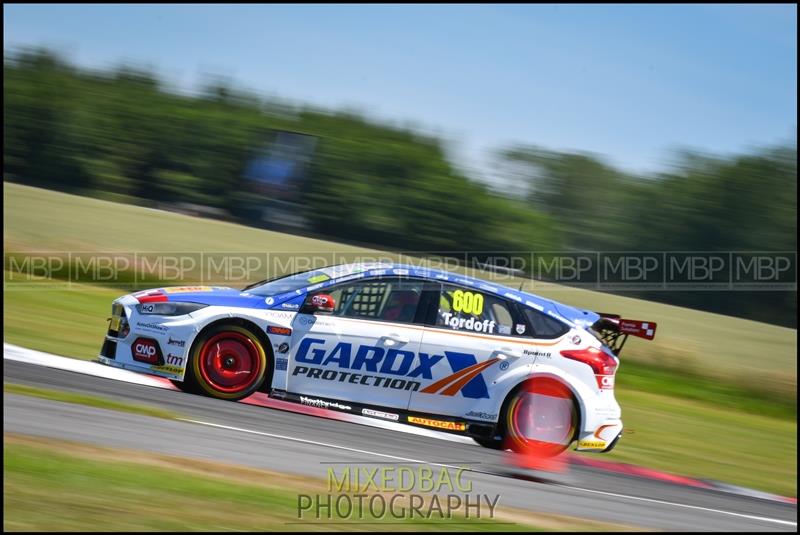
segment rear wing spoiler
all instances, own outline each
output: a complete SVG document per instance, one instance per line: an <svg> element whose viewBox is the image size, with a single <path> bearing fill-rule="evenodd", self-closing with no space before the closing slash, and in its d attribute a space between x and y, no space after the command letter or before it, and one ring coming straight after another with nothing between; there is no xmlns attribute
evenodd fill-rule
<svg viewBox="0 0 800 535"><path fill-rule="evenodd" d="M599 313L600 319L592 325L592 329L597 332L601 340L612 350L615 355L619 355L629 335L631 335L648 340L654 340L657 324L653 322L647 321L624 319L615 314Z"/></svg>

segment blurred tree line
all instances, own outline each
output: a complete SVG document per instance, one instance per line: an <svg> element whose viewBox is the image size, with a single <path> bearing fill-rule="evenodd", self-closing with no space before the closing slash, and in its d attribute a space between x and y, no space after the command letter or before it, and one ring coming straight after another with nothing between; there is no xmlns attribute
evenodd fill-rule
<svg viewBox="0 0 800 535"><path fill-rule="evenodd" d="M691 251L796 250L796 144L724 159L686 153L670 172L650 177L630 176L591 154L554 152L523 146L502 150L499 156L516 170L516 179L528 187L525 196L502 195L469 178L448 161L441 140L411 130L380 124L355 114L294 107L264 100L216 80L194 96L169 91L152 73L127 67L101 72L76 68L47 50L23 50L4 57L4 179L88 195L104 192L104 196L135 203L189 203L216 208L241 223L256 224L252 211L244 209L258 199L243 177L247 164L271 132L282 130L314 135L320 139L302 186L302 210L314 233L341 240L397 249L443 253L450 251L597 251L674 250ZM642 292L643 297L767 321L796 325L796 292L714 292Z"/></svg>

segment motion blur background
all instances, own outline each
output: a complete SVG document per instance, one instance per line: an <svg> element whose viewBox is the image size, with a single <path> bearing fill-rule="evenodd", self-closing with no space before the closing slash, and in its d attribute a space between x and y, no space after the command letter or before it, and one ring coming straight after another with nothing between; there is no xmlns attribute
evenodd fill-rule
<svg viewBox="0 0 800 535"><path fill-rule="evenodd" d="M423 251L440 255L468 251L604 251L787 252L797 260L797 10L795 5L521 6L430 6L4 5L4 251L133 251L276 250L315 252L348 246L391 251ZM629 426L638 430L613 453L617 458L793 494L796 490L796 266L791 289L767 291L656 291L634 287L614 295L576 292L550 295L572 304L659 322L656 344L626 348L617 387ZM79 292L6 292L5 340L87 360L97 354L110 301L130 288L82 284ZM136 207L205 217L203 221Z"/></svg>
<svg viewBox="0 0 800 535"><path fill-rule="evenodd" d="M431 6L205 6L6 6L4 30L4 180L165 209L187 210L249 225L287 225L305 233L385 248L418 251L796 251L796 9L792 6L632 6L465 6L457 9ZM796 292L683 292L639 293L642 297L785 325L796 324ZM318 102L356 102L357 109L324 108ZM400 119L433 126L413 129ZM469 150L458 147L463 133Z"/></svg>

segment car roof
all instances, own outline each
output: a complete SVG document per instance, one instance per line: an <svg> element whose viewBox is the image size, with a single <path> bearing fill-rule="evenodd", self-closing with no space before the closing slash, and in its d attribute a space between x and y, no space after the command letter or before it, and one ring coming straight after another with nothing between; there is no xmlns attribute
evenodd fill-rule
<svg viewBox="0 0 800 535"><path fill-rule="evenodd" d="M370 262L368 263L355 263L335 265L319 270L329 276L331 280L324 285L362 278L394 275L420 278L438 281L442 281L475 288L486 293L513 300L523 305L563 320L570 324L578 324L582 326L589 326L599 319L599 315L591 311L580 309L499 284L461 274L434 268L416 266L408 264L385 262Z"/></svg>

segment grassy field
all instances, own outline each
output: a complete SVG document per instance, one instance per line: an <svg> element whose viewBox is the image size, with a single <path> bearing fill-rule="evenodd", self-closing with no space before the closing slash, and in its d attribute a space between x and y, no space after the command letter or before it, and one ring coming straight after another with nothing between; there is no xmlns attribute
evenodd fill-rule
<svg viewBox="0 0 800 535"><path fill-rule="evenodd" d="M722 408L709 403L617 387L616 396L622 408L626 432L614 452L596 457L605 460L626 462L704 479L714 479L791 496L796 496L797 474L797 429L796 420L759 416L732 409Z"/></svg>
<svg viewBox="0 0 800 535"><path fill-rule="evenodd" d="M245 531L306 531L310 530L331 531L459 531L465 528L463 512L457 512L450 518L426 520L371 516L367 510L361 523L357 512L345 518L338 517L319 525L298 520L298 495L328 494L325 481L218 463L169 456L103 448L7 434L4 438L4 530L9 531ZM471 518L468 523L471 531L619 530L619 526L557 516L505 510L500 505L494 520Z"/></svg>
<svg viewBox="0 0 800 535"><path fill-rule="evenodd" d="M660 326L655 342L630 341L623 354L617 390L627 427L633 430L607 459L633 462L700 477L710 477L792 495L796 494L796 330L640 300L528 281L526 288L573 305L656 321ZM239 226L9 184L4 184L5 251L106 251L271 252L328 254L335 262L360 256L392 258L390 254ZM76 358L94 358L98 352L112 299L127 291L106 285L57 283L49 289L38 280L30 284L5 283L4 313L5 341Z"/></svg>

